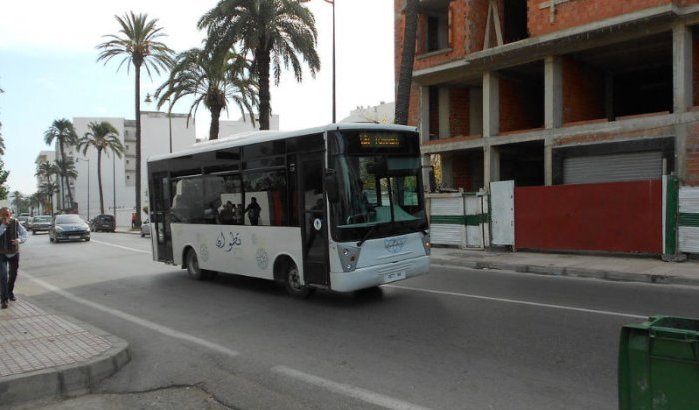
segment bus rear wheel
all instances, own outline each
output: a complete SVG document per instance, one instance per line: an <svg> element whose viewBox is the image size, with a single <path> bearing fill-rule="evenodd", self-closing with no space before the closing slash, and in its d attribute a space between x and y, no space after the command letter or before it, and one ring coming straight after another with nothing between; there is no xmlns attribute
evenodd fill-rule
<svg viewBox="0 0 699 410"><path fill-rule="evenodd" d="M199 265L198 260L196 253L193 249L188 249L186 256L187 270L189 277L193 280L201 281L209 279L213 276L213 272L205 269L201 269Z"/></svg>
<svg viewBox="0 0 699 410"><path fill-rule="evenodd" d="M314 289L301 283L300 273L297 267L294 263L289 263L291 264L287 265L284 281L287 292L290 296L297 298L307 298L313 293Z"/></svg>

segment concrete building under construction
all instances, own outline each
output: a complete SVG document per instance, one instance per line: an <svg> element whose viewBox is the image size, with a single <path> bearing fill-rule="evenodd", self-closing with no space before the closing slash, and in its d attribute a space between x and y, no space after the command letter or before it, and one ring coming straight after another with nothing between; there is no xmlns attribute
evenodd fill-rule
<svg viewBox="0 0 699 410"><path fill-rule="evenodd" d="M699 239L699 223L694 222L695 191L690 189L699 185L699 0L420 0L409 123L420 128L424 155L440 154L442 170L440 186L468 191L489 190L491 182L511 180L516 188L661 180L662 176L670 176L689 193L689 228L696 228ZM395 0L396 71L400 65L405 21L403 0ZM660 232L663 242L668 232ZM660 187L661 197L667 191Z"/></svg>

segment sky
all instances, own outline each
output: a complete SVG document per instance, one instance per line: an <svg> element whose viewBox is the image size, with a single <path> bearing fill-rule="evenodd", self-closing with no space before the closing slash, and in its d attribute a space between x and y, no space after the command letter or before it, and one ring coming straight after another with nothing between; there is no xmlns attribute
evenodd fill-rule
<svg viewBox="0 0 699 410"><path fill-rule="evenodd" d="M93 0L4 1L0 15L0 89L5 90L0 96L0 129L6 148L2 158L10 175L8 183L9 190L29 195L36 191L35 161L40 151L54 149L44 143L44 134L55 119L82 117L119 117L134 119L134 72L123 66L118 69L121 59L117 57L106 63L96 61L99 52L96 47L106 34L117 34L119 27L114 16L133 11L157 19L167 36L161 40L177 53L201 45L205 35L195 27L199 18L217 4L217 0L178 1L164 0L125 0L115 1ZM394 34L393 0L335 0L336 101L338 122L359 106L371 106L394 101ZM332 121L332 52L333 6L323 0L310 0L306 5L314 14L318 31L318 51L321 61L321 69L314 79L307 70L300 85L291 74L282 76L279 86L272 85L271 96L272 112L280 116L280 130L291 130L327 124ZM208 111L201 105L196 118L196 136L206 138L210 121ZM141 78L141 95L151 93L166 79L165 75L149 77L143 72ZM188 113L190 105L184 101L175 105L173 113ZM221 120L240 118L240 112L235 108L222 115ZM141 103L141 110L156 110L155 104Z"/></svg>

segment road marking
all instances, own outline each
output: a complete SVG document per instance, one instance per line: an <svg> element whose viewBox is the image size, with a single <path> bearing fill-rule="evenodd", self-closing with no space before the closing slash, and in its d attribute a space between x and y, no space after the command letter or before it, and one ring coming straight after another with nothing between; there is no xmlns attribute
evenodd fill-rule
<svg viewBox="0 0 699 410"><path fill-rule="evenodd" d="M358 399L362 401L390 409L403 410L429 410L429 408L420 406L361 388L328 380L283 366L276 366L272 368L273 372L297 379L302 381L331 391L340 394Z"/></svg>
<svg viewBox="0 0 699 410"><path fill-rule="evenodd" d="M397 285L383 285L386 287L421 292L443 295L462 297L483 300L500 302L540 307L564 310L612 316L618 316L639 319L646 319L650 316L646 316L626 313L608 311L575 307L560 305L542 303L502 298L484 296L469 294L454 292L423 289Z"/></svg>
<svg viewBox="0 0 699 410"><path fill-rule="evenodd" d="M70 300L111 315L160 333L167 336L195 344L224 354L230 356L236 356L240 354L236 351L189 334L181 332L145 319L90 301L72 294L53 285L35 277L23 271L23 276L50 291L58 294Z"/></svg>
<svg viewBox="0 0 699 410"><path fill-rule="evenodd" d="M90 241L100 244L113 247L132 251L141 253L150 254L151 254L151 251L146 251L138 249L114 244L93 239Z"/></svg>

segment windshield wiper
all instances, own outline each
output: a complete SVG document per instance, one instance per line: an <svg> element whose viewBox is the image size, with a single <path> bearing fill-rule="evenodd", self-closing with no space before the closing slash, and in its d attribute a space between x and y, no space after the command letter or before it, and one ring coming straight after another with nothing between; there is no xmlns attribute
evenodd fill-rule
<svg viewBox="0 0 699 410"><path fill-rule="evenodd" d="M378 224L374 224L376 225L371 226L364 236L363 237L357 244L358 247L361 247L364 242L369 239L370 236L375 232L377 227L378 227Z"/></svg>

